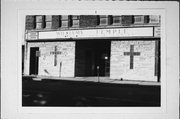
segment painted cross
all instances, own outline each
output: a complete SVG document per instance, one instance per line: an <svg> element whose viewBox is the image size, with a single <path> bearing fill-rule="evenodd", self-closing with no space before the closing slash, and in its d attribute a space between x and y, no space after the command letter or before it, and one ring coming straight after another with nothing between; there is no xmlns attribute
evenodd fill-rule
<svg viewBox="0 0 180 119"><path fill-rule="evenodd" d="M124 55L129 56L130 56L130 69L133 69L134 56L139 56L140 54L140 52L134 52L134 45L130 45L130 52L124 52Z"/></svg>
<svg viewBox="0 0 180 119"><path fill-rule="evenodd" d="M54 55L54 66L57 66L57 55L62 53L59 51L57 51L57 46L55 46L55 50L49 53Z"/></svg>

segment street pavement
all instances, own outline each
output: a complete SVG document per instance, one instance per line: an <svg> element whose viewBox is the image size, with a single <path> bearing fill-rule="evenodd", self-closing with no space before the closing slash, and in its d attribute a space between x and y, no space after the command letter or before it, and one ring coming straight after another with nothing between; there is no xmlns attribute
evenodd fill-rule
<svg viewBox="0 0 180 119"><path fill-rule="evenodd" d="M137 106L135 107L144 106L142 107L151 106L160 106L160 83L156 82L129 81L125 80L110 80L104 77L97 78L99 77L91 77L85 78L81 77L75 78L66 78L38 77L34 77L23 77L22 86L22 94L23 106L79 106L88 106L92 107L96 106L101 107L101 106L105 107L114 106L119 107L124 106L122 107Z"/></svg>

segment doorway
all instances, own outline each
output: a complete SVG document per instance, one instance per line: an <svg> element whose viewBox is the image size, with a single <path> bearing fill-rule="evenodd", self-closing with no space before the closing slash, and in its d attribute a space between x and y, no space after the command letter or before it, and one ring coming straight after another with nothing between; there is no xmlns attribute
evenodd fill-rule
<svg viewBox="0 0 180 119"><path fill-rule="evenodd" d="M111 41L109 40L101 40L98 39L94 40L86 40L76 41L76 45L75 62L75 76L81 77L98 76L109 76L110 68L110 47Z"/></svg>
<svg viewBox="0 0 180 119"><path fill-rule="evenodd" d="M38 74L38 70L39 56L39 47L31 47L30 50L30 75L37 75Z"/></svg>

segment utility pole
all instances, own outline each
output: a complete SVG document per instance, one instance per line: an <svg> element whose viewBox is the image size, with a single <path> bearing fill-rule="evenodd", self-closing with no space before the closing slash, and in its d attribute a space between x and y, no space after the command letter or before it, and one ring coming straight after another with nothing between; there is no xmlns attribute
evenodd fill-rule
<svg viewBox="0 0 180 119"><path fill-rule="evenodd" d="M98 66L97 65L97 70L98 82L100 82L99 77L99 71L100 67Z"/></svg>

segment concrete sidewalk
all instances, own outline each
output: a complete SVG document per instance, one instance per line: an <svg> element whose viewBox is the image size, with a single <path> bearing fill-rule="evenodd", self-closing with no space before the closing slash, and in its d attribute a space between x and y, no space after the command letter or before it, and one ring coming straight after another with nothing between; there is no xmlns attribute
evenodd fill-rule
<svg viewBox="0 0 180 119"><path fill-rule="evenodd" d="M161 84L160 82L146 81L136 81L124 79L123 80L119 79L110 79L110 77L58 77L42 76L36 76L32 75L27 77L32 77L33 80L41 81L42 80L63 80L78 81L82 81L93 82L108 83L123 84L130 84L141 85L160 86Z"/></svg>

